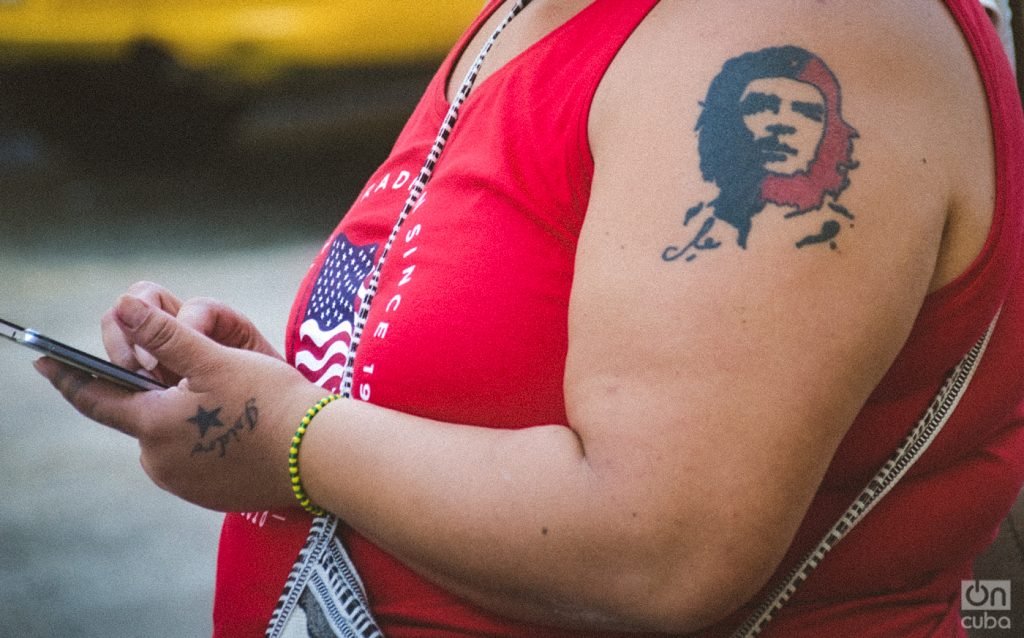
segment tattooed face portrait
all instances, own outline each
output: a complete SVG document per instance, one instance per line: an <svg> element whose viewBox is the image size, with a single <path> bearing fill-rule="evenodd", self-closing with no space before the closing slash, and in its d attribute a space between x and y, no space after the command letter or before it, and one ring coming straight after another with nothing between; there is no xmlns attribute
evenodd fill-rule
<svg viewBox="0 0 1024 638"><path fill-rule="evenodd" d="M769 173L784 175L805 173L817 154L819 144L824 133L825 98L815 86L789 78L760 78L748 84L741 99L740 107L744 125L752 135L764 169Z"/></svg>
<svg viewBox="0 0 1024 638"><path fill-rule="evenodd" d="M667 261L682 257L692 261L697 251L717 248L723 243L711 233L716 222L723 222L735 229L737 246L746 248L755 217L771 203L785 210L780 216L787 218L822 210L851 220L853 216L834 201L849 184L848 172L858 167L852 156L856 130L843 119L840 85L829 67L816 55L793 45L746 53L728 60L710 85L696 125L701 176L719 189L717 198L688 209L683 223L687 225L702 212L710 213L688 245L668 247L662 257ZM794 239L797 248L822 243L835 247L834 239L841 229L838 221L823 218L820 233Z"/></svg>

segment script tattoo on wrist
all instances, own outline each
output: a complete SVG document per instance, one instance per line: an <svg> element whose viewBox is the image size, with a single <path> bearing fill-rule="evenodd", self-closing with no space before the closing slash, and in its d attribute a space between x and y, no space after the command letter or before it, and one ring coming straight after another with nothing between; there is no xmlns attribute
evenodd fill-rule
<svg viewBox="0 0 1024 638"><path fill-rule="evenodd" d="M696 125L702 178L718 188L718 197L688 207L681 222L688 232L685 243L667 246L662 253L662 260L691 262L703 252L733 245L745 250L757 215L791 224L796 249L825 245L836 251L840 232L846 227L853 228L854 214L836 201L850 183L848 173L860 165L852 157L857 131L843 119L840 84L830 69L818 56L793 45L752 51L728 60L711 83ZM800 217L802 222L785 222Z"/></svg>
<svg viewBox="0 0 1024 638"><path fill-rule="evenodd" d="M217 453L217 457L225 457L230 442L241 440L243 434L254 430L258 423L259 411L254 398L250 398L246 403L242 412L229 428L218 418L224 407L207 410L199 405L196 415L186 420L196 425L199 431L199 439L193 447L191 455ZM223 428L227 430L218 430L219 434L207 439L206 435L211 428Z"/></svg>

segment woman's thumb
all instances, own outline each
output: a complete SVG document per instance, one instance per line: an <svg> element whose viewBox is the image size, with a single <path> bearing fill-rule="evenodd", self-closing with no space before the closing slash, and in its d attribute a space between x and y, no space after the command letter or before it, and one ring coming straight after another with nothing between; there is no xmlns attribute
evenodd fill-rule
<svg viewBox="0 0 1024 638"><path fill-rule="evenodd" d="M182 377L190 376L190 372L198 368L209 353L210 347L215 347L214 343L202 335L179 322L176 318L165 312L132 295L122 295L114 306L115 318L135 345L150 353L168 370Z"/></svg>

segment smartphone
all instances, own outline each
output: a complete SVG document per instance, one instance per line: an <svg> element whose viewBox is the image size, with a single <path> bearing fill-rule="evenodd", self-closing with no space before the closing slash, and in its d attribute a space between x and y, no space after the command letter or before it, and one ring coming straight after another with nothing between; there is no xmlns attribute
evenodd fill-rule
<svg viewBox="0 0 1024 638"><path fill-rule="evenodd" d="M166 389L168 386L147 377L140 375L82 351L40 334L34 331L0 319L0 336L32 349L49 357L88 373L94 377L108 381L132 390L140 391Z"/></svg>

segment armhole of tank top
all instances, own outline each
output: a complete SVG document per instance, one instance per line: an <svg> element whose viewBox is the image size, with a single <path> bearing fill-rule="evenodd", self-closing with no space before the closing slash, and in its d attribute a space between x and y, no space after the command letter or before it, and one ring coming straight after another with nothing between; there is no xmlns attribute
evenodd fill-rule
<svg viewBox="0 0 1024 638"><path fill-rule="evenodd" d="M995 178L995 189L991 221L983 246L963 271L953 279L927 295L924 300L924 308L938 307L958 299L980 283L1001 242L1006 241L1005 232L1008 212L1009 168L1011 153L1005 139L1005 112L1003 94L1010 89L1005 85L1003 75L994 62L1002 52L1001 44L996 52L994 38L984 38L979 21L989 21L983 7L976 2L969 6L962 0L944 0L947 10L964 40L984 91L990 133L992 137Z"/></svg>

